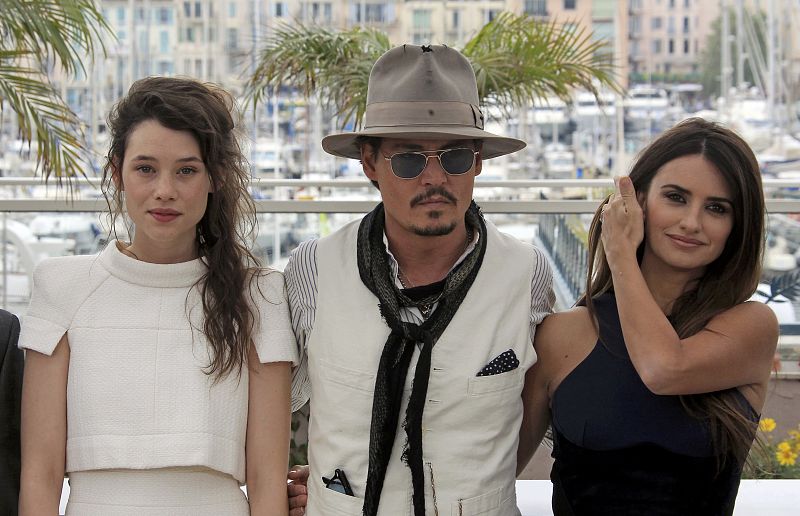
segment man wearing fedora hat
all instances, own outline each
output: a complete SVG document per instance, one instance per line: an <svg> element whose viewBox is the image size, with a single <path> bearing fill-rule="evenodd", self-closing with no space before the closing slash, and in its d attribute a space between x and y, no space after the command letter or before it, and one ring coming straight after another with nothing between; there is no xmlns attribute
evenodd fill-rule
<svg viewBox="0 0 800 516"><path fill-rule="evenodd" d="M383 202L366 216L321 239L303 243L293 254L285 272L293 322L304 359L292 385L296 405L311 397L308 474L292 475L307 482L306 515L462 515L505 516L518 514L515 492L518 435L523 413L521 394L526 372L537 359L532 344L535 327L552 308L552 275L542 252L500 232L483 217L472 197L475 176L481 172L482 161L522 149L525 142L484 132L474 71L465 57L449 47L405 45L391 49L378 59L370 73L364 129L358 132L328 135L321 144L332 155L361 160L365 175L379 188ZM294 506L306 503L305 495L292 498ZM296 486L293 494L306 493L304 486Z"/></svg>

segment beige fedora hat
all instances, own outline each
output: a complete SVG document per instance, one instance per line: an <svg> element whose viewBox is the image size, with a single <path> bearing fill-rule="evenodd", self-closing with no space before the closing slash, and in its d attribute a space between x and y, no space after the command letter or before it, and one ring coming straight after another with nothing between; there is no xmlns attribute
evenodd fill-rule
<svg viewBox="0 0 800 516"><path fill-rule="evenodd" d="M435 45L426 46L402 45L387 51L375 63L370 73L364 122L362 131L333 134L323 137L322 146L327 153L342 157L360 159L360 151L355 139L360 136L419 139L478 139L483 141L482 158L487 159L515 152L526 146L522 140L496 135L483 130L484 116L480 109L476 80L472 66L459 51L445 46Z"/></svg>

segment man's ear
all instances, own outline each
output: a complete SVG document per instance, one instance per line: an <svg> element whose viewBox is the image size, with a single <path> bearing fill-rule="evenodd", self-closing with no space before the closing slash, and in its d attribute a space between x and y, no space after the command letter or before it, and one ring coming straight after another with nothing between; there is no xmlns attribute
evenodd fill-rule
<svg viewBox="0 0 800 516"><path fill-rule="evenodd" d="M378 176L375 165L376 153L368 144L362 144L360 148L361 159L360 161L365 175L372 181L377 181L377 176Z"/></svg>
<svg viewBox="0 0 800 516"><path fill-rule="evenodd" d="M475 156L475 167L474 165L475 171L474 176L478 176L482 171L482 153L480 149L476 152L478 152Z"/></svg>

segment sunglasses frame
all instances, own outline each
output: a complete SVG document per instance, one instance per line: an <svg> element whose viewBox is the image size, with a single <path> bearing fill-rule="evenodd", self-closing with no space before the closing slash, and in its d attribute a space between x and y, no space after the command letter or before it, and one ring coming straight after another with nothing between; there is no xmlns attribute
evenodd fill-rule
<svg viewBox="0 0 800 516"><path fill-rule="evenodd" d="M428 166L428 160L434 157L438 159L441 168L446 174L454 176L460 176L465 174L475 166L477 156L481 153L473 148L461 147L455 147L453 148L419 151L399 151L387 156L381 152L383 158L389 162L390 169L395 177L406 180L412 180L418 178ZM396 156L401 154L418 154L424 156L426 160L425 164L418 174L412 177L405 177L398 175L395 171L391 161ZM473 153L471 166L463 172L459 173L452 173L446 170L442 164L441 157L443 153L458 150L466 150Z"/></svg>

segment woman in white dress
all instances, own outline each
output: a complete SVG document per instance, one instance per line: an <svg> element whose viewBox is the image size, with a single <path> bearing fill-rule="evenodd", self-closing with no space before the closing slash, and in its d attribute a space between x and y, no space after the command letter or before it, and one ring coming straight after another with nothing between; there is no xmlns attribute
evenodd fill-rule
<svg viewBox="0 0 800 516"><path fill-rule="evenodd" d="M131 242L112 240L99 255L49 258L36 267L30 308L23 319L20 346L27 350L22 413L22 467L20 515L57 515L64 473L69 476L71 491L66 513L71 516L286 515L286 485L290 416L290 367L297 359L281 273L261 268L245 243L255 227L255 211L247 190L248 168L237 141L232 97L218 88L187 79L149 78L137 81L109 116L111 144L102 184L113 220L124 212L133 227ZM239 487L246 482L249 501Z"/></svg>

